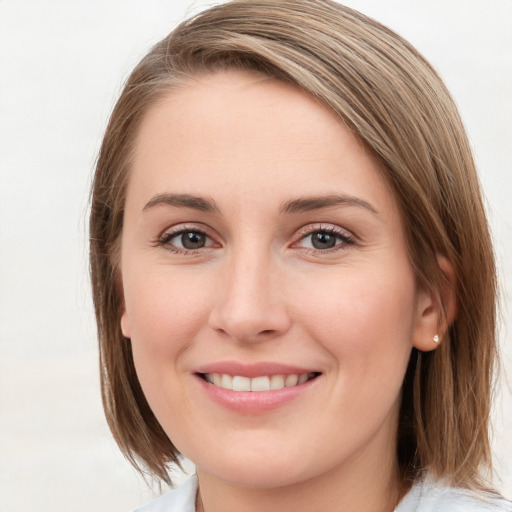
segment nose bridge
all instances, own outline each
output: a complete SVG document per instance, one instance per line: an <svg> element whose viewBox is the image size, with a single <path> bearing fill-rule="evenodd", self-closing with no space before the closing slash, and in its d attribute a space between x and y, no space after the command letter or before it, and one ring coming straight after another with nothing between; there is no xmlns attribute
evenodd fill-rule
<svg viewBox="0 0 512 512"><path fill-rule="evenodd" d="M213 328L226 334L235 340L248 342L260 340L279 335L288 329L290 322L285 302L279 287L279 266L270 249L256 244L248 244L239 248L234 247L225 261L216 301L211 314L211 324Z"/></svg>

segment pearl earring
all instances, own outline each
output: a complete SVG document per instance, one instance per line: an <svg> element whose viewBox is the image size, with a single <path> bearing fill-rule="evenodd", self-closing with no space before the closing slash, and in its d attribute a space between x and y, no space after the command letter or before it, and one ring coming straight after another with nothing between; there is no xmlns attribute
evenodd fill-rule
<svg viewBox="0 0 512 512"><path fill-rule="evenodd" d="M435 343L439 343L439 338L438 334L436 334L433 339L433 340Z"/></svg>

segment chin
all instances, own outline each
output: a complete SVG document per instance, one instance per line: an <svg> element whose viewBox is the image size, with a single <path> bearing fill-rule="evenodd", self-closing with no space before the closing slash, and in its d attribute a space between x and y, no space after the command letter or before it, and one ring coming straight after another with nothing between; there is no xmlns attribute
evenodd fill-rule
<svg viewBox="0 0 512 512"><path fill-rule="evenodd" d="M199 474L206 472L215 478L223 481L233 486L256 489L267 489L280 488L303 482L307 480L309 476L298 469L296 464L288 464L276 463L274 459L269 459L258 467L246 463L235 466L231 464L226 467L197 468Z"/></svg>
<svg viewBox="0 0 512 512"><path fill-rule="evenodd" d="M204 459L204 466L196 456L198 474L206 473L211 477L222 481L233 486L257 489L271 489L280 488L304 482L317 476L327 468L321 468L318 460L309 460L301 454L294 451L288 455L282 450L273 449L248 451L241 448L234 454L229 454L225 451L222 457Z"/></svg>

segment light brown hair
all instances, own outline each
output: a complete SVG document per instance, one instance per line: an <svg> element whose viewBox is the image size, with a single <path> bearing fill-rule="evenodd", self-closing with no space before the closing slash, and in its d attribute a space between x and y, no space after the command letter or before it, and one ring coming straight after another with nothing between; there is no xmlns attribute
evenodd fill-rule
<svg viewBox="0 0 512 512"><path fill-rule="evenodd" d="M330 107L373 153L395 197L403 218L410 257L419 286L436 293L448 285L436 258L441 253L453 266L456 284L457 317L437 349L431 352L412 351L403 389L397 440L397 458L403 478L412 483L424 470L462 487L482 487L482 469L491 466L488 425L495 356L495 307L496 283L493 253L477 175L468 140L455 105L437 73L413 47L394 32L362 14L328 0L237 0L208 10L181 24L147 54L131 74L112 113L101 147L93 185L90 224L90 259L93 293L98 328L103 402L110 428L123 453L138 468L168 481L168 465L179 462L177 451L148 406L134 369L130 341L124 338L120 329L123 300L119 271L119 258L126 187L130 172L130 160L143 114L177 83L186 83L187 77L224 69L255 70L294 85Z"/></svg>

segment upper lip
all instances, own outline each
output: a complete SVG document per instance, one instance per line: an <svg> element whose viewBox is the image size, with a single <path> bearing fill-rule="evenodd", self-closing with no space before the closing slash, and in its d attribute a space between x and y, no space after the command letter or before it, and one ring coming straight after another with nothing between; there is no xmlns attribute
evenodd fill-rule
<svg viewBox="0 0 512 512"><path fill-rule="evenodd" d="M221 374L227 374L233 376L241 376L251 378L262 376L282 375L312 373L320 373L314 369L272 362L245 363L234 361L224 361L206 364L199 367L194 372L198 374L210 374L214 373Z"/></svg>

